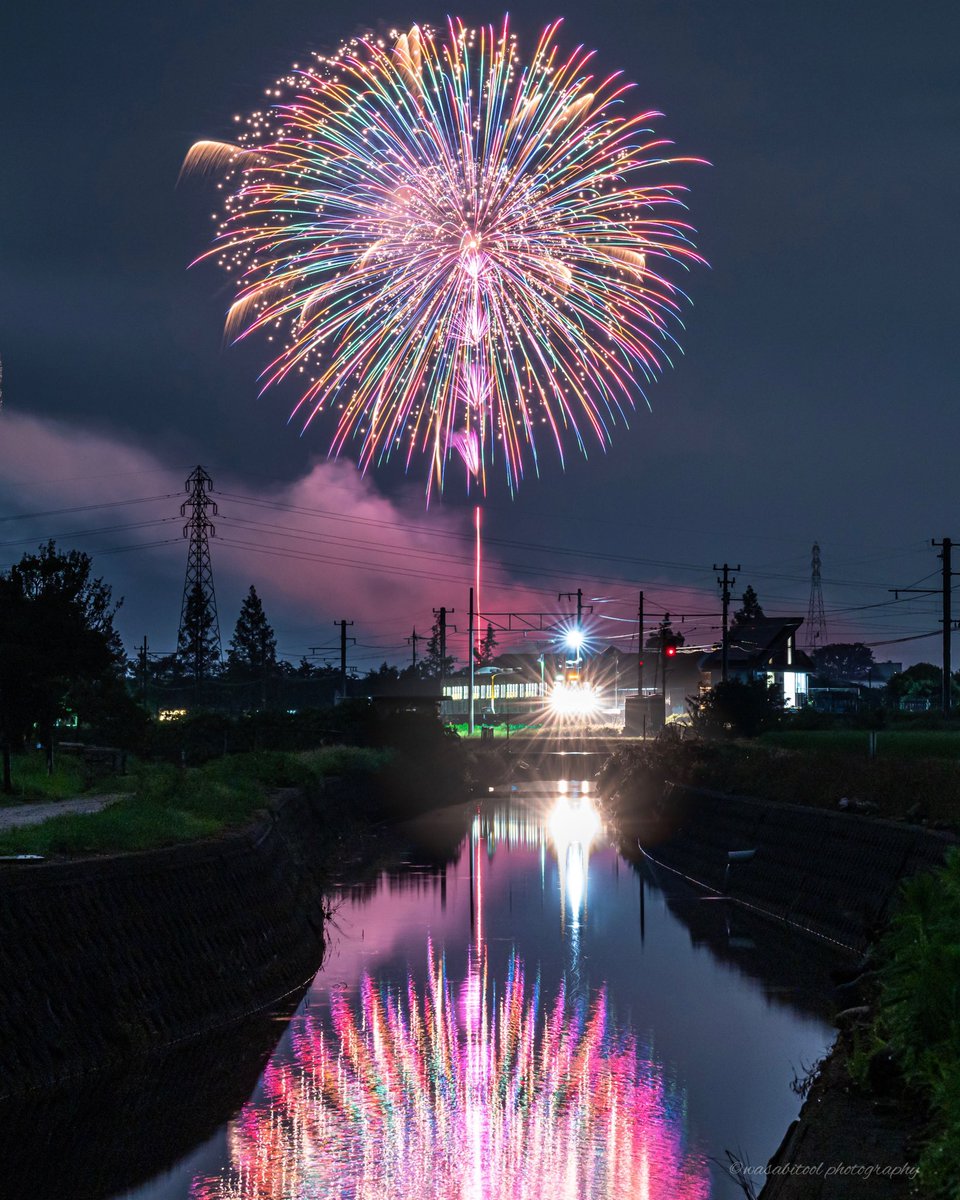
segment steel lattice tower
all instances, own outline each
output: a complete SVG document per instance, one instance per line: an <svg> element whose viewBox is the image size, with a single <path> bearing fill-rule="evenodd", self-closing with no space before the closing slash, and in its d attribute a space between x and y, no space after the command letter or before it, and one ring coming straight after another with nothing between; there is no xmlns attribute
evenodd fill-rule
<svg viewBox="0 0 960 1200"><path fill-rule="evenodd" d="M821 558L819 544L815 542L812 548L811 571L811 587L804 643L806 650L811 653L827 643L827 628L821 582Z"/></svg>
<svg viewBox="0 0 960 1200"><path fill-rule="evenodd" d="M188 498L181 506L181 516L187 516L187 509L191 510L183 531L183 537L190 538L178 637L178 654L192 644L193 653L192 674L198 681L203 675L203 642L195 630L188 629L188 609L191 597L199 587L209 622L204 620L217 661L221 658L222 651L209 545L209 538L215 535L215 528L208 515L208 510L215 517L218 513L217 503L209 496L213 489L212 478L199 464L186 481Z"/></svg>

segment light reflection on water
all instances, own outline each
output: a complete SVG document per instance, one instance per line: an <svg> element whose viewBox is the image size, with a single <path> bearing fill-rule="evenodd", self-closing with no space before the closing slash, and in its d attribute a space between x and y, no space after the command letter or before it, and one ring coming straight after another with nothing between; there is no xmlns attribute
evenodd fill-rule
<svg viewBox="0 0 960 1200"><path fill-rule="evenodd" d="M470 954L467 976L456 987L430 947L427 988L421 992L411 977L401 989L363 977L356 1006L339 996L332 997L329 1024L307 1018L294 1037L294 1061L267 1070L264 1099L247 1106L232 1128L230 1170L194 1189L198 1200L277 1199L288 1197L390 1197L400 1200L434 1197L539 1199L547 1194L566 1199L629 1197L639 1200L705 1200L710 1188L703 1159L684 1147L684 1098L666 1086L660 1064L638 1054L633 1036L610 1027L605 993L597 994L590 1008L568 1002L563 990L548 1002L516 956L502 982L491 979L485 954Z"/></svg>
<svg viewBox="0 0 960 1200"><path fill-rule="evenodd" d="M194 1200L515 1200L609 1200L700 1200L734 1193L711 1187L709 1158L722 1152L692 1134L685 1077L675 1058L677 1031L662 1034L670 1059L652 1050L653 1028L646 1022L634 1029L631 1014L648 981L624 975L621 962L604 961L592 921L591 852L615 871L593 882L602 889L598 929L622 918L613 910L624 905L619 856L604 845L601 826L584 791L573 786L539 811L520 807L483 809L475 815L458 863L449 912L445 880L440 909L401 908L395 881L385 876L373 897L351 901L344 961L327 964L314 985L314 1001L295 1021L284 1051L267 1067L260 1090L228 1127L229 1159L218 1174L193 1180ZM615 1002L605 983L608 973L619 994Z"/></svg>

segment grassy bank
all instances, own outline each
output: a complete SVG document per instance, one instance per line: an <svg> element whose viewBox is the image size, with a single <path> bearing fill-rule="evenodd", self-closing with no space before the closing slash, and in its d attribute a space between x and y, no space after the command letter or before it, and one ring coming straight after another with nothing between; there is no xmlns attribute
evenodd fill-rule
<svg viewBox="0 0 960 1200"><path fill-rule="evenodd" d="M960 774L955 763L947 758L879 757L875 760L826 746L816 751L787 749L760 740L736 742L687 742L655 743L625 748L612 758L604 770L604 790L626 794L638 787L658 786L663 779L726 792L789 803L836 809L843 798L861 803L878 816L960 828Z"/></svg>
<svg viewBox="0 0 960 1200"><path fill-rule="evenodd" d="M889 1078L889 1061L900 1071L907 1091L897 1098L902 1107L927 1109L928 1117L925 1140L919 1161L918 1193L933 1200L954 1200L960 1193L960 944L960 851L953 850L941 870L916 876L903 886L902 902L877 950L879 968L874 1020L851 1063L853 1073L863 1087L869 1087L879 1075Z"/></svg>
<svg viewBox="0 0 960 1200"><path fill-rule="evenodd" d="M53 773L48 773L45 754L38 752L13 755L11 766L13 794L0 796L0 802L17 804L25 802L58 800L81 795L95 783L93 777L78 758L58 755ZM99 788L102 792L108 789Z"/></svg>
<svg viewBox="0 0 960 1200"><path fill-rule="evenodd" d="M38 825L17 827L0 833L0 854L72 855L143 850L214 835L249 823L267 804L270 790L284 787L315 788L324 777L375 777L391 759L391 751L345 746L333 746L298 754L266 752L229 756L198 768L179 769L166 764L137 764L120 783L129 794L96 814L60 814Z"/></svg>

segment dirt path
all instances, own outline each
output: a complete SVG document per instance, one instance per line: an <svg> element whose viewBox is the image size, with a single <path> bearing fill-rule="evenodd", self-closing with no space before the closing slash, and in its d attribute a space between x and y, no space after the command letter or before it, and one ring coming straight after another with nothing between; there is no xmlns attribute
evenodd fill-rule
<svg viewBox="0 0 960 1200"><path fill-rule="evenodd" d="M127 794L115 793L116 794L95 795L57 801L29 803L0 808L0 831L18 826L39 824L60 814L81 814L97 812L116 801L125 798Z"/></svg>

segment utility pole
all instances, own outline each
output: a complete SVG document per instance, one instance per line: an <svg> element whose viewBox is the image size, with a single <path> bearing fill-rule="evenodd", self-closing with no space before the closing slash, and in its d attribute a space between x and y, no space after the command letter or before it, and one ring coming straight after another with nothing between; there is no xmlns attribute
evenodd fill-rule
<svg viewBox="0 0 960 1200"><path fill-rule="evenodd" d="M140 679L140 695L141 703L145 704L148 675L148 641L146 633L143 639L142 646L138 652L138 664Z"/></svg>
<svg viewBox="0 0 960 1200"><path fill-rule="evenodd" d="M728 614L730 599L730 586L736 582L736 578L730 576L731 571L739 572L741 569L740 565L731 568L726 562L720 567L714 564L713 569L717 571L722 571L722 579L716 580L722 587L721 596L722 600L722 637L721 660L721 681L726 684L728 677L729 636L728 625Z"/></svg>
<svg viewBox="0 0 960 1200"><path fill-rule="evenodd" d="M417 663L417 642L422 639L422 635L418 635L416 629L414 627L410 636L405 639L407 643L412 646L412 666L415 670Z"/></svg>
<svg viewBox="0 0 960 1200"><path fill-rule="evenodd" d="M558 601L562 599L572 599L575 595L577 603L575 632L576 636L576 661L577 669L580 669L583 658L583 619L584 609L582 588L578 588L576 592L558 593ZM592 613L592 604L588 610Z"/></svg>
<svg viewBox="0 0 960 1200"><path fill-rule="evenodd" d="M352 637L348 638L346 632L347 627L354 625L353 621L340 620L333 623L340 628L340 669L341 699L345 699L347 691L347 646L348 642L355 644L357 640Z"/></svg>
<svg viewBox="0 0 960 1200"><path fill-rule="evenodd" d="M475 608L475 592L472 585L469 590L468 668L468 736L472 736L475 728L474 696L475 668L476 656L474 646L474 631L476 619Z"/></svg>
<svg viewBox="0 0 960 1200"><path fill-rule="evenodd" d="M944 715L948 715L951 708L951 665L951 640L954 624L952 619L951 600L952 576L951 563L952 539L944 538L939 542L931 539L932 546L941 548L941 552L938 556L942 563L942 614L943 636L942 661L942 707Z"/></svg>
<svg viewBox="0 0 960 1200"><path fill-rule="evenodd" d="M440 692L442 698L445 677L446 661L447 614L452 614L456 611L442 606L438 609L434 609L433 614L437 620L440 668L439 672L440 678Z"/></svg>
<svg viewBox="0 0 960 1200"><path fill-rule="evenodd" d="M578 631L582 631L583 603L583 597L582 588L578 588L575 593L571 592L558 594L558 601L561 599L573 599L575 595L577 602L577 609L576 626Z"/></svg>
<svg viewBox="0 0 960 1200"><path fill-rule="evenodd" d="M667 612L660 624L659 633L659 656L661 668L661 687L664 717L664 724L666 716L667 682L667 666L666 637L670 622L670 616Z"/></svg>
<svg viewBox="0 0 960 1200"><path fill-rule="evenodd" d="M643 635L644 631L643 625L644 621L644 593L641 589L639 593L638 614L638 635L639 643L637 685L637 690L638 700L642 697L643 689L644 647Z"/></svg>
<svg viewBox="0 0 960 1200"><path fill-rule="evenodd" d="M938 556L942 564L942 581L940 589L914 588L890 589L897 599L901 593L911 593L925 595L942 595L942 708L944 715L948 715L952 707L951 682L951 635L960 625L952 619L952 606L951 602L952 578L960 573L952 571L951 560L954 542L949 538L944 538L940 541L931 538L931 546L940 547L941 552Z"/></svg>

